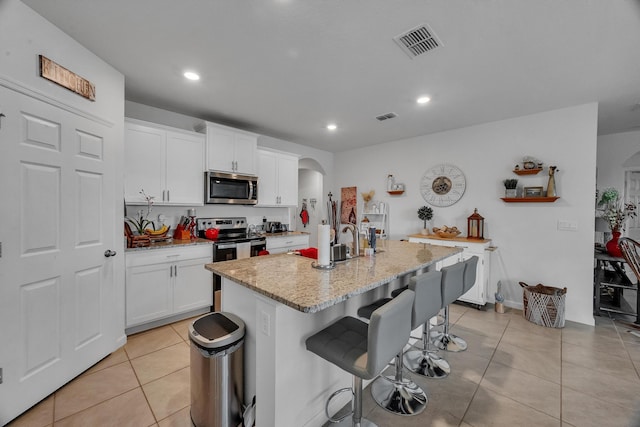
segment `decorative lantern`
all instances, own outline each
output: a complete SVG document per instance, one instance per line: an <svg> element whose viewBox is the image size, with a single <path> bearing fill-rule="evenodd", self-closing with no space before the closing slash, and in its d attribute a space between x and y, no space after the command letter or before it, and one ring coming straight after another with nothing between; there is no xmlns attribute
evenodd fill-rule
<svg viewBox="0 0 640 427"><path fill-rule="evenodd" d="M467 218L468 234L467 238L474 239L484 239L484 219L478 212L476 207L473 214Z"/></svg>

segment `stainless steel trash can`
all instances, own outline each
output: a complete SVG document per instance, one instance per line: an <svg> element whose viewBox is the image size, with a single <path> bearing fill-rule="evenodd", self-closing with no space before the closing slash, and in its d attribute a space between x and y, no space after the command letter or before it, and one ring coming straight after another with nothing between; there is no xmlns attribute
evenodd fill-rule
<svg viewBox="0 0 640 427"><path fill-rule="evenodd" d="M190 348L191 412L191 419L196 427L236 427L242 424L242 411L244 374L243 353L245 326L241 319L231 313L213 312L199 318L189 326Z"/></svg>

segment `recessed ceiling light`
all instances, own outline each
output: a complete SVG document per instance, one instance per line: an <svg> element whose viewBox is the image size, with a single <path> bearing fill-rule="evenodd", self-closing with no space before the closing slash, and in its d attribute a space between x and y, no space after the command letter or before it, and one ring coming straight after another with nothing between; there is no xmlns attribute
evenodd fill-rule
<svg viewBox="0 0 640 427"><path fill-rule="evenodd" d="M332 131L337 129L337 125L333 123L331 123L326 126L327 129Z"/></svg>
<svg viewBox="0 0 640 427"><path fill-rule="evenodd" d="M426 96L422 96L418 98L417 98L416 102L419 104L425 104L431 101L430 97Z"/></svg>
<svg viewBox="0 0 640 427"><path fill-rule="evenodd" d="M200 77L197 73L189 71L188 71L183 74L185 78L190 79L188 80L196 81L200 79Z"/></svg>

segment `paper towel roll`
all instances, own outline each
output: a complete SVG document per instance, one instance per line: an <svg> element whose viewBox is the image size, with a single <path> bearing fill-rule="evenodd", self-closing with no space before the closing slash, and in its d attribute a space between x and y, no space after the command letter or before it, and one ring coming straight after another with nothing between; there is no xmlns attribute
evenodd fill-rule
<svg viewBox="0 0 640 427"><path fill-rule="evenodd" d="M330 224L318 224L318 257L317 262L319 266L326 266L330 265Z"/></svg>

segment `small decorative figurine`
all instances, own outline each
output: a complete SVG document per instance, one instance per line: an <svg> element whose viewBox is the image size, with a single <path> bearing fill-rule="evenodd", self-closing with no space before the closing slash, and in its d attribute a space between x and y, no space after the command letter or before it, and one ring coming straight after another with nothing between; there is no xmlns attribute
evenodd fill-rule
<svg viewBox="0 0 640 427"><path fill-rule="evenodd" d="M549 179L548 183L546 196L549 197L556 197L557 195L555 181L555 172L558 171L557 166L549 166Z"/></svg>

